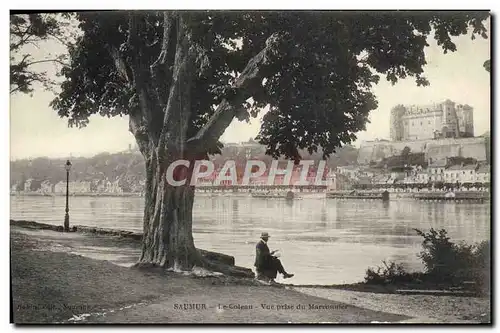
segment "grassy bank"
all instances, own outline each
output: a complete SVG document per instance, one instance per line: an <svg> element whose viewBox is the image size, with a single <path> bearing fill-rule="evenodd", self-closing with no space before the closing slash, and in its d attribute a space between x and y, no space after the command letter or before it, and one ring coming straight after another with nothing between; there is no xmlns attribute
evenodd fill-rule
<svg viewBox="0 0 500 333"><path fill-rule="evenodd" d="M11 270L14 322L19 323L225 323L319 323L323 322L342 323L398 322L409 318L405 316L370 310L335 301L308 295L279 286L265 286L253 279L235 278L222 276L197 277L164 271L146 271L116 266L109 262L51 250L78 233L61 233L48 230L28 230L23 228L11 227ZM91 243L92 236L85 235L74 240L87 244Z"/></svg>

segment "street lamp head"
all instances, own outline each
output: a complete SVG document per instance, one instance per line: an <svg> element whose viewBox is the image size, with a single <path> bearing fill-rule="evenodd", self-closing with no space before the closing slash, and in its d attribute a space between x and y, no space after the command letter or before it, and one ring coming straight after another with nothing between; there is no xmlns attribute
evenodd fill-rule
<svg viewBox="0 0 500 333"><path fill-rule="evenodd" d="M66 171L70 171L72 165L70 161L68 159L65 165L65 167Z"/></svg>

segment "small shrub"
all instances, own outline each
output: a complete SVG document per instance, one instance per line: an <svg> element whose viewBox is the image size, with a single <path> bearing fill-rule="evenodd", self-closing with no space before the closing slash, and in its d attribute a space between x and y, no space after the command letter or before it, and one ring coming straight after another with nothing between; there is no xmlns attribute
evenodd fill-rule
<svg viewBox="0 0 500 333"><path fill-rule="evenodd" d="M399 282L405 278L408 274L404 269L404 268L401 264L397 264L394 262L390 262L382 261L384 267L377 266L377 269L367 268L365 278L365 283L370 284L387 284Z"/></svg>
<svg viewBox="0 0 500 333"><path fill-rule="evenodd" d="M463 242L457 243L451 242L445 229L437 230L431 228L429 232L425 232L415 229L418 234L424 238L422 245L423 249L417 256L423 261L425 268L425 272L408 273L401 264L383 261L383 267L369 268L366 270L365 283L370 284L386 284L422 282L426 284L437 284L452 285L461 284L466 281L473 282L478 291L488 293L490 289L490 269L491 247L489 241L484 241L478 244L470 245Z"/></svg>
<svg viewBox="0 0 500 333"><path fill-rule="evenodd" d="M479 290L480 289L485 293L489 293L490 289L491 269L491 246L489 241L483 241L476 246L474 251L473 272L473 279L476 283Z"/></svg>
<svg viewBox="0 0 500 333"><path fill-rule="evenodd" d="M421 230L415 229L417 233L424 238L422 245L423 249L418 256L424 263L429 278L435 282L442 283L458 284L467 281L474 281L476 285L489 288L490 254L490 241L485 241L474 245L470 245L463 242L457 243L451 242L445 229L437 231L431 228L429 232L422 232Z"/></svg>

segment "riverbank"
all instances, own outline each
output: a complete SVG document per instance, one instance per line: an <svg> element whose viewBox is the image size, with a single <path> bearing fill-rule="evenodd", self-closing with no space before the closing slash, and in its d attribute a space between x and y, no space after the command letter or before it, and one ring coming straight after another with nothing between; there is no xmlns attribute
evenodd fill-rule
<svg viewBox="0 0 500 333"><path fill-rule="evenodd" d="M102 229L90 228L83 232L60 233L49 229L28 227L28 222L22 227L11 220L11 257L13 268L13 286L17 284L14 293L16 309L21 305L16 322L71 322L79 318L87 322L166 322L194 322L186 315L172 310L177 302L191 302L210 305L210 313L196 311L190 314L204 322L230 323L235 322L266 322L270 323L303 322L414 322L459 322L482 323L490 322L490 300L486 298L455 296L411 295L391 294L392 290L364 290L357 284L338 286L294 286L288 285L264 286L252 279L231 278L211 275L206 272L196 272L204 278L167 272L159 273L144 272L129 268L138 259L140 248L136 236L108 234ZM297 316L295 310L259 310L260 304L293 304L304 304L307 309L300 309ZM254 310L219 309L218 304L239 304L244 301L252 301ZM323 309L309 309L309 304L322 304L326 299L343 304L330 309L331 313ZM318 297L312 300L302 298L294 292L299 292ZM74 296L74 290L83 290L78 296ZM87 318L80 317L85 313L91 313ZM65 297L69 297L68 302L64 303ZM365 312L367 308L375 313ZM65 272L58 275L52 272ZM93 312L81 312L87 309ZM58 297L52 300L53 294ZM70 321L73 315L78 316Z"/></svg>
<svg viewBox="0 0 500 333"><path fill-rule="evenodd" d="M154 272L122 267L105 260L74 254L74 246L79 242L90 248L95 248L105 256L114 250L130 255L130 246L121 242L122 238L106 236L92 236L78 233L61 233L48 230L31 230L11 226L11 271L14 323L234 323L348 323L397 322L408 320L410 317L365 309L340 302L313 296L279 286L263 285L253 279L241 279L205 274L195 276L163 271Z"/></svg>
<svg viewBox="0 0 500 333"><path fill-rule="evenodd" d="M391 201L398 200L415 200L445 202L479 202L490 201L491 197L490 192L474 191L455 191L453 197L446 197L447 193L442 191L403 192L389 191L387 200ZM364 190L344 190L340 191L331 191L327 192L313 191L295 192L298 197L302 199L326 199L349 200L382 200L382 191ZM206 192L202 189L195 192L195 197L214 198L223 197L240 198L270 199L276 199L275 194L286 192L280 191L274 192L270 195L266 195L267 192L261 191L248 192L242 191L234 191ZM142 193L95 193L71 193L70 197L87 197L104 198L115 197L119 198L128 197L143 197ZM16 197L64 197L65 193L13 192L9 196ZM251 194L262 194L262 198L256 197Z"/></svg>
<svg viewBox="0 0 500 333"><path fill-rule="evenodd" d="M80 193L70 193L69 197L143 197L143 193L107 193L85 192ZM9 196L16 196L23 197L21 196L36 197L65 197L67 193L51 192L11 192Z"/></svg>
<svg viewBox="0 0 500 333"><path fill-rule="evenodd" d="M202 190L195 192L195 196L200 197L253 197L251 192L226 191L222 192L205 192ZM143 197L143 194L139 193L71 193L69 197L138 197ZM66 193L51 193L29 192L18 192L16 193L10 193L10 196L17 197L21 197L25 196L30 197L64 197ZM298 192L302 197L311 198L319 198L321 199L326 197L325 192ZM277 191L272 193L278 193Z"/></svg>

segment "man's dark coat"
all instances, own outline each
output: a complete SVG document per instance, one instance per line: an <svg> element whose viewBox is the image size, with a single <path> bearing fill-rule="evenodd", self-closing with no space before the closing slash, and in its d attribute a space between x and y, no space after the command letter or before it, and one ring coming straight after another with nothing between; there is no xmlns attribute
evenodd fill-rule
<svg viewBox="0 0 500 333"><path fill-rule="evenodd" d="M270 251L266 243L262 239L257 243L256 248L256 257L254 265L259 271L269 268L269 265L271 257Z"/></svg>

